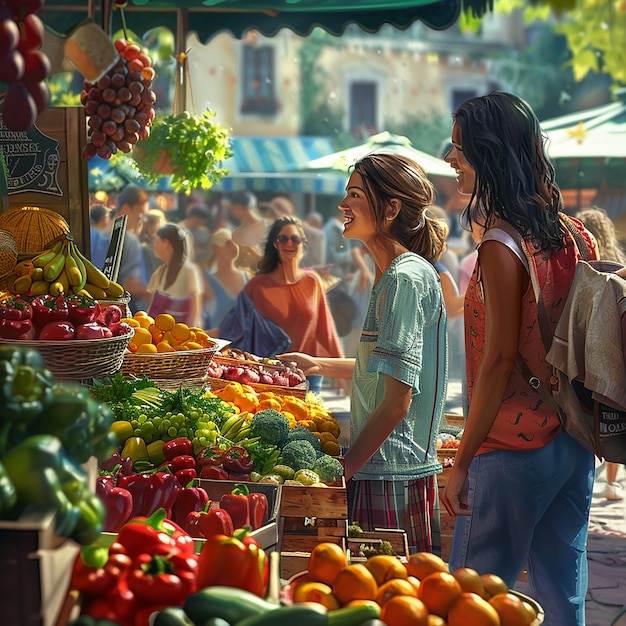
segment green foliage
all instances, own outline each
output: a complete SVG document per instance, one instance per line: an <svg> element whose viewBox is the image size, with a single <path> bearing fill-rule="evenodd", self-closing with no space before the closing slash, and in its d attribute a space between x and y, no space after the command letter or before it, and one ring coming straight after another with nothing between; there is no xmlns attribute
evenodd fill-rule
<svg viewBox="0 0 626 626"><path fill-rule="evenodd" d="M138 170L148 182L155 184L162 174L155 169L165 152L171 161L172 173L171 187L175 191L188 193L197 188L209 189L224 176L228 174L228 170L222 167L223 162L232 154L229 137L229 131L215 122L213 112L207 110L200 114L185 112L175 115L156 116L153 121L149 138L138 143L134 150L133 158Z"/></svg>
<svg viewBox="0 0 626 626"><path fill-rule="evenodd" d="M443 142L449 139L452 127L452 120L450 115L446 114L434 114L430 117L426 117L422 114L415 114L411 116L407 115L400 121L388 121L385 128L391 133L406 136L417 149L433 155L438 155L441 149Z"/></svg>

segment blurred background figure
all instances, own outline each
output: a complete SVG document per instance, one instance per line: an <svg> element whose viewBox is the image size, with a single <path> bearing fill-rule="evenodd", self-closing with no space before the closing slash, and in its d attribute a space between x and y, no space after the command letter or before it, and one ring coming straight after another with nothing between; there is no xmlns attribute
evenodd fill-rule
<svg viewBox="0 0 626 626"><path fill-rule="evenodd" d="M162 313L169 313L175 318L176 322L183 323L193 326L202 327L201 301L203 289L203 282L199 269L189 258L187 246L188 240L188 235L184 228L169 222L157 231L154 243L154 250L163 263L151 277L147 288L151 296L148 312L152 317Z"/></svg>
<svg viewBox="0 0 626 626"><path fill-rule="evenodd" d="M147 275L151 277L158 267L162 264L162 260L157 256L154 247L154 243L157 231L168 222L164 212L158 209L150 209L142 218L138 236L142 246Z"/></svg>
<svg viewBox="0 0 626 626"><path fill-rule="evenodd" d="M91 256L90 260L99 268L103 268L110 239L111 211L104 203L95 203L90 206L89 214L90 222L90 244Z"/></svg>
<svg viewBox="0 0 626 626"><path fill-rule="evenodd" d="M613 223L604 209L593 206L580 211L575 215L594 236L598 246L599 260L613 261L626 266L626 254L619 240ZM604 492L605 499L614 501L623 499L623 490L621 485L617 480L620 464L605 461L607 483Z"/></svg>
<svg viewBox="0 0 626 626"><path fill-rule="evenodd" d="M257 207L257 197L252 193L247 191L231 193L227 206L232 217L238 224L232 232L233 241L239 246L239 253L237 259L238 266L252 272L256 271L257 264L261 258L263 253L261 242L266 238L268 223L260 214Z"/></svg>
<svg viewBox="0 0 626 626"><path fill-rule="evenodd" d="M210 248L211 252L203 273L204 282L203 309L204 328L211 329L218 327L226 315L234 306L238 295L249 280L250 274L236 265L239 249L237 245L233 240L229 229L219 229L211 235Z"/></svg>
<svg viewBox="0 0 626 626"><path fill-rule="evenodd" d="M117 280L131 296L130 307L133 314L140 310L145 310L150 299L150 294L147 289L148 278L142 246L138 236L143 218L148 210L149 199L146 190L136 185L132 184L125 187L120 193L117 199L117 204L111 216L112 221L123 215L127 215L127 225L124 239L119 272Z"/></svg>

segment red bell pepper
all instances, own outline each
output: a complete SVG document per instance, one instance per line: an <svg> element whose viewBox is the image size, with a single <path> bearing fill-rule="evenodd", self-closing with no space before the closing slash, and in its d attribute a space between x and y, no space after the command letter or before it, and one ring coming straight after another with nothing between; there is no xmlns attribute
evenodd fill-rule
<svg viewBox="0 0 626 626"><path fill-rule="evenodd" d="M197 583L199 589L212 585L223 585L243 589L264 597L266 588L266 561L264 552L253 539L249 538L244 542L243 537L231 536L217 534L208 537L202 548L199 559Z"/></svg>
<svg viewBox="0 0 626 626"><path fill-rule="evenodd" d="M191 536L197 538L202 537L207 538L219 534L229 536L234 535L234 526L231 518L228 512L220 508L211 508L207 506L204 510L191 512L188 515L186 528Z"/></svg>
<svg viewBox="0 0 626 626"><path fill-rule="evenodd" d="M104 505L105 513L103 524L103 531L108 532L118 532L124 523L130 519L133 509L133 499L131 493L126 489L115 486L114 478L110 475L101 475L96 480L96 494L100 499Z"/></svg>
<svg viewBox="0 0 626 626"><path fill-rule="evenodd" d="M50 321L39 329L38 339L55 341L60 340L69 340L74 338L76 334L75 326L67 320Z"/></svg>
<svg viewBox="0 0 626 626"><path fill-rule="evenodd" d="M219 480L228 480L229 478L228 472L221 467L210 465L205 465L200 471L200 478L206 479Z"/></svg>
<svg viewBox="0 0 626 626"><path fill-rule="evenodd" d="M16 320L10 319L2 319L0 322L0 337L7 339L29 340L36 339L37 333L31 319Z"/></svg>
<svg viewBox="0 0 626 626"><path fill-rule="evenodd" d="M167 472L157 471L140 474L123 475L118 478L118 486L128 490L133 498L133 516L149 516L159 508L164 508L169 516L180 486L175 476Z"/></svg>
<svg viewBox="0 0 626 626"><path fill-rule="evenodd" d="M74 295L66 298L68 306L68 318L72 323L77 325L90 323L96 320L100 313L100 305L97 301L82 295Z"/></svg>
<svg viewBox="0 0 626 626"><path fill-rule="evenodd" d="M132 558L126 554L119 553L109 554L106 548L100 548L105 554L103 562L92 567L85 562L85 548L83 548L75 560L70 582L71 588L89 596L95 596L107 594L115 587L133 563Z"/></svg>
<svg viewBox="0 0 626 626"><path fill-rule="evenodd" d="M175 473L180 470L185 469L196 469L196 461L193 455L181 454L169 460L171 467L172 472Z"/></svg>
<svg viewBox="0 0 626 626"><path fill-rule="evenodd" d="M177 606L181 606L189 595L196 591L196 573L198 566L197 560L192 557L188 558L176 553L170 556L156 555L147 553L138 555L134 560L132 566L127 575L129 589L134 593L136 599L143 604L153 604L160 603Z"/></svg>
<svg viewBox="0 0 626 626"><path fill-rule="evenodd" d="M220 499L220 507L228 512L231 517L235 528L239 529L250 525L249 508L248 502L249 488L244 484L236 484L231 493L224 494Z"/></svg>
<svg viewBox="0 0 626 626"><path fill-rule="evenodd" d="M82 614L91 616L96 620L108 620L121 625L129 625L133 624L137 607L134 595L128 587L127 581L125 575L117 581L118 583L108 594L85 598L82 604Z"/></svg>
<svg viewBox="0 0 626 626"><path fill-rule="evenodd" d="M235 482L239 482L243 481L250 482L250 474L246 473L232 472L228 472L228 480Z"/></svg>
<svg viewBox="0 0 626 626"><path fill-rule="evenodd" d="M186 528L188 514L193 511L202 511L209 502L209 498L206 490L200 487L197 487L192 483L187 482L188 487L183 487L178 493L172 511L172 520L180 526Z"/></svg>
<svg viewBox="0 0 626 626"><path fill-rule="evenodd" d="M225 450L222 459L222 466L229 472L248 474L253 470L254 462L249 452L243 446L231 446Z"/></svg>
<svg viewBox="0 0 626 626"><path fill-rule="evenodd" d="M166 513L164 509L159 509L149 517L139 517L132 519L121 528L117 537L117 542L123 546L133 558L144 553L166 555L179 552L186 557L194 554L194 542L192 537L176 523L166 518Z"/></svg>
<svg viewBox="0 0 626 626"><path fill-rule="evenodd" d="M162 450L163 454L168 461L182 455L189 455L193 456L194 452L193 447L193 443L188 437L178 437L165 443Z"/></svg>
<svg viewBox="0 0 626 626"><path fill-rule="evenodd" d="M48 294L36 297L31 302L31 306L33 310L33 321L36 328L40 329L49 322L67 320L69 315L69 311L66 299L62 296L54 296Z"/></svg>
<svg viewBox="0 0 626 626"><path fill-rule="evenodd" d="M219 445L211 445L213 446L208 446L200 450L196 456L196 466L199 471L206 466L222 466L222 459L224 451Z"/></svg>
<svg viewBox="0 0 626 626"><path fill-rule="evenodd" d="M249 515L251 530L255 530L267 524L269 517L269 505L267 497L264 493L258 492L250 492L248 496Z"/></svg>
<svg viewBox="0 0 626 626"><path fill-rule="evenodd" d="M174 475L178 481L181 488L185 485L187 485L195 479L197 478L197 474L196 470L192 468L183 469L176 471Z"/></svg>
<svg viewBox="0 0 626 626"><path fill-rule="evenodd" d="M30 319L33 317L33 310L31 305L29 302L18 296L12 296L5 299L0 303L0 319L20 321Z"/></svg>
<svg viewBox="0 0 626 626"><path fill-rule="evenodd" d="M94 339L111 338L113 335L112 331L106 326L97 321L76 325L76 339L80 339L85 340Z"/></svg>

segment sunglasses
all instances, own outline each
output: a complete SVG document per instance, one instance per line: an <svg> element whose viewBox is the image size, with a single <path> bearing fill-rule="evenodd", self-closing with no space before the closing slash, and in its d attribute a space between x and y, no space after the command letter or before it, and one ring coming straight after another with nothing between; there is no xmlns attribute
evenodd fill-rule
<svg viewBox="0 0 626 626"><path fill-rule="evenodd" d="M289 236L282 234L276 237L276 242L280 244L286 244L290 239L293 244L298 245L304 241L304 238L296 234Z"/></svg>

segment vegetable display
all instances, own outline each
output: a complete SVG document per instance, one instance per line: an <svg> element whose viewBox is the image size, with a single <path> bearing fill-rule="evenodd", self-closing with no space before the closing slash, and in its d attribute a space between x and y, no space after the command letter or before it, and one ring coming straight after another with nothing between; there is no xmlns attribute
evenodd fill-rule
<svg viewBox="0 0 626 626"><path fill-rule="evenodd" d="M29 505L44 505L56 508L55 531L61 537L69 537L82 544L92 543L101 533L104 514L103 504L89 486L86 471L80 466L92 456L104 461L114 450L115 438L110 431L113 415L111 410L90 397L86 390L77 385L61 384L55 382L38 352L20 347L0 346L0 511L3 519L16 520Z"/></svg>

